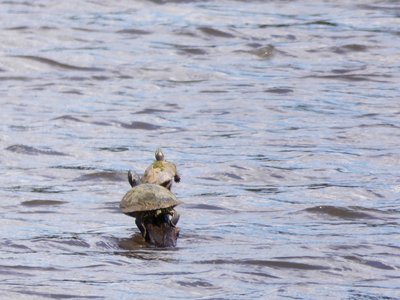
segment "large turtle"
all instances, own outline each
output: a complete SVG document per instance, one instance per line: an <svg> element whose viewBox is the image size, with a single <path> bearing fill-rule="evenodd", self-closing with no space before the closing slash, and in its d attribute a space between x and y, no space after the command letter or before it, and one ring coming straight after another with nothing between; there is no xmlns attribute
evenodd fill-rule
<svg viewBox="0 0 400 300"><path fill-rule="evenodd" d="M179 230L176 226L179 219L179 215L173 208L180 203L172 193L167 189L159 185L153 184L139 184L138 176L135 174L133 177L133 188L126 193L120 203L120 207L123 213L136 218L135 222L145 240L158 246L165 247L176 246L176 242L179 234Z"/></svg>
<svg viewBox="0 0 400 300"><path fill-rule="evenodd" d="M180 177L177 171L176 165L174 163L166 161L163 154L162 149L158 148L155 153L155 161L146 169L144 174L141 179L141 183L147 183L160 185L165 187L170 190L172 186L173 181L180 182ZM135 179L132 177L132 173L128 173L128 180L132 187Z"/></svg>

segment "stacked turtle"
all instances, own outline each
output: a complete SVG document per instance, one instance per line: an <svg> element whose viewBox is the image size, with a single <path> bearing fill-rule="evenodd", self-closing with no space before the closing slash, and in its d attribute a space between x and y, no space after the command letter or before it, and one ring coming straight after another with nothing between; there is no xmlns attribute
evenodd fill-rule
<svg viewBox="0 0 400 300"><path fill-rule="evenodd" d="M174 163L165 160L164 155L160 148L155 151L155 161L146 169L141 179L137 173L128 172L128 180L132 189L126 193L120 203L120 207L123 213L135 218L135 222L145 240L157 246L163 247L176 246L176 242L179 234L179 230L176 226L179 219L179 215L174 208L180 203L171 191L173 181L177 182L181 181Z"/></svg>

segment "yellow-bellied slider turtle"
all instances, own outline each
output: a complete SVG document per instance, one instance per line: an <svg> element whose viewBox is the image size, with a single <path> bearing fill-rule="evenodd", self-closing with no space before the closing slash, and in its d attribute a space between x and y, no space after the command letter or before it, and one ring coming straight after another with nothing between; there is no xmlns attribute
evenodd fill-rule
<svg viewBox="0 0 400 300"><path fill-rule="evenodd" d="M172 186L173 181L180 182L180 176L178 175L176 166L174 163L166 161L163 154L162 149L158 148L155 153L155 161L146 169L144 174L141 180L141 183L148 183L161 185L165 187L170 190Z"/></svg>
<svg viewBox="0 0 400 300"><path fill-rule="evenodd" d="M169 190L162 186L154 184L138 184L137 176L136 174L133 188L126 193L120 203L120 207L123 213L136 218L135 222L145 240L159 246L175 246L179 233L179 229L175 226L179 219L179 215L173 208L181 203L176 198Z"/></svg>

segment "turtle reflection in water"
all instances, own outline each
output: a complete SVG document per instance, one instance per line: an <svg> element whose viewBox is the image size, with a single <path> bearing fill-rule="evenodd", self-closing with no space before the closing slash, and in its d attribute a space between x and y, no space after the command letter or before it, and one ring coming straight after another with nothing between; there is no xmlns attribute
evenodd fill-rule
<svg viewBox="0 0 400 300"><path fill-rule="evenodd" d="M162 186L154 184L139 184L139 177L135 174L132 178L133 188L125 194L120 203L120 207L123 213L136 218L135 222L145 240L159 247L172 247L176 246L179 230L176 226L180 216L175 212L174 207L180 203L172 193L166 188Z"/></svg>
<svg viewBox="0 0 400 300"><path fill-rule="evenodd" d="M176 165L173 163L165 160L162 150L158 148L155 153L155 161L146 169L144 174L140 181L142 183L146 183L155 184L163 186L168 189L171 190L172 185L173 181L180 182L180 177L177 171ZM128 173L128 180L132 187L135 185L135 180L138 180L133 175L130 170Z"/></svg>

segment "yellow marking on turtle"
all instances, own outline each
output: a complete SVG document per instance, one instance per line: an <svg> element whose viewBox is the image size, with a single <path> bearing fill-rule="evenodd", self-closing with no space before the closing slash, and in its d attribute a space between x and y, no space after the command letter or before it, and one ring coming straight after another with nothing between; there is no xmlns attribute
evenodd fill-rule
<svg viewBox="0 0 400 300"><path fill-rule="evenodd" d="M157 161L156 159L152 165L153 169L161 169L159 170L164 171L165 168L163 162L161 161Z"/></svg>

